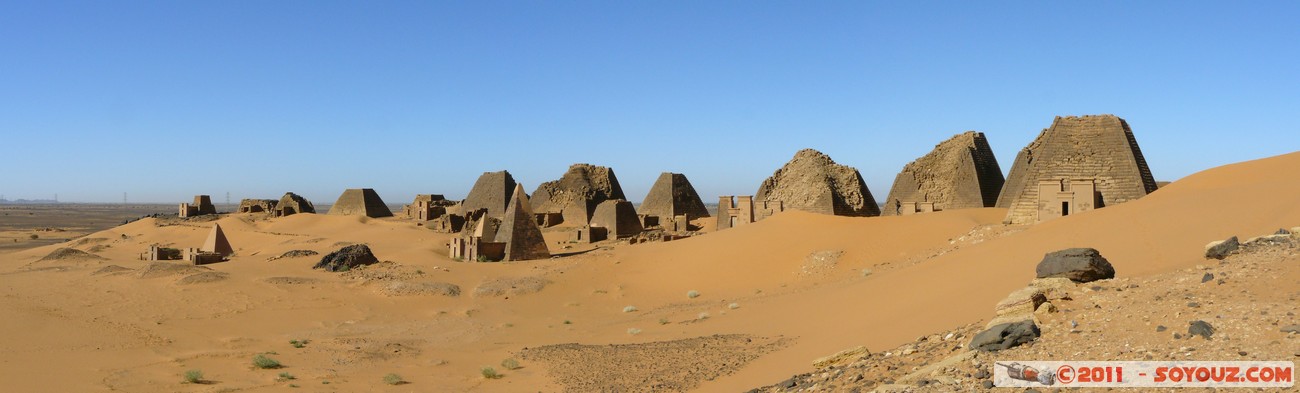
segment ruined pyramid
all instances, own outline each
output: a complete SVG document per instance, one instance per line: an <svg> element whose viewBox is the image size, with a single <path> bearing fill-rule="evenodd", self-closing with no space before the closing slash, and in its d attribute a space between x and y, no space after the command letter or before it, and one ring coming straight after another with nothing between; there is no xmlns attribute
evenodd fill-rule
<svg viewBox="0 0 1300 393"><path fill-rule="evenodd" d="M205 242L200 251L220 254L224 258L233 254L233 249L225 235L219 224L214 224Z"/></svg>
<svg viewBox="0 0 1300 393"><path fill-rule="evenodd" d="M639 209L641 214L656 216L662 219L670 219L678 215L685 215L690 219L711 216L700 197L684 174L664 172L658 178L643 201Z"/></svg>
<svg viewBox="0 0 1300 393"><path fill-rule="evenodd" d="M590 223L591 227L602 227L607 229L608 238L624 238L636 235L643 231L643 227L632 203L625 200L608 200L599 204L594 212Z"/></svg>
<svg viewBox="0 0 1300 393"><path fill-rule="evenodd" d="M463 212L467 214L480 209L487 209L487 216L499 217L504 213L508 206L512 192L517 184L509 172L504 170L496 172L484 172L476 181L463 203Z"/></svg>
<svg viewBox="0 0 1300 393"><path fill-rule="evenodd" d="M580 163L572 165L560 179L540 184L532 195L531 206L533 211L540 213L561 213L564 224L580 226L588 224L597 204L612 199L626 199L613 170L606 167Z"/></svg>
<svg viewBox="0 0 1300 393"><path fill-rule="evenodd" d="M835 163L829 156L812 149L802 149L792 159L761 184L754 198L755 201L781 201L786 209L795 209L818 213L848 216L876 216L880 214L879 207L856 168Z"/></svg>
<svg viewBox="0 0 1300 393"><path fill-rule="evenodd" d="M995 205L1004 182L1004 178L998 163L983 133L968 130L940 143L929 153L906 165L896 177L881 214L888 215L902 214L903 204L913 202L933 202L935 210L990 207Z"/></svg>
<svg viewBox="0 0 1300 393"><path fill-rule="evenodd" d="M495 242L500 243L505 243L504 261L539 259L551 257L541 231L536 222L527 197L524 193L522 185L516 185L500 226L496 233Z"/></svg>
<svg viewBox="0 0 1300 393"><path fill-rule="evenodd" d="M287 216L299 213L315 213L314 207L312 203L306 199L292 192L286 192L279 201L275 209L275 216Z"/></svg>
<svg viewBox="0 0 1300 393"><path fill-rule="evenodd" d="M394 216L379 196L373 189L366 188L364 189L347 189L336 201L328 213L330 215L361 215L375 218L382 217L389 217Z"/></svg>
<svg viewBox="0 0 1300 393"><path fill-rule="evenodd" d="M1098 208L1134 200L1153 192L1157 186L1130 128L1126 121L1114 115L1094 115L1077 117L1056 117L1050 128L1043 130L1035 140L1019 152L997 202L997 207L1009 209L1006 222L1016 224L1033 223L1047 218L1040 218L1040 211L1062 215L1060 211L1052 211L1054 201L1046 201L1054 196L1044 195L1044 201L1040 201L1040 186L1046 182L1060 182L1062 188L1068 186L1072 179L1088 179L1095 188L1095 199L1082 201ZM1081 211L1086 206L1077 206L1075 211Z"/></svg>

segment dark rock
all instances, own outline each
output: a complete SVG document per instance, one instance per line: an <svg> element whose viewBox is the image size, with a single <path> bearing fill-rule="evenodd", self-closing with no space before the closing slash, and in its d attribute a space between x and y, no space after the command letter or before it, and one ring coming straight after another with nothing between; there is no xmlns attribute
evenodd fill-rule
<svg viewBox="0 0 1300 393"><path fill-rule="evenodd" d="M1238 355L1242 356L1246 356L1249 354L1245 351L1240 351L1239 350Z"/></svg>
<svg viewBox="0 0 1300 393"><path fill-rule="evenodd" d="M1173 336L1174 339L1180 339L1182 338L1181 334L1177 333L1174 333Z"/></svg>
<svg viewBox="0 0 1300 393"><path fill-rule="evenodd" d="M986 389L991 389L994 387L994 383L990 380L985 380L982 382L982 386Z"/></svg>
<svg viewBox="0 0 1300 393"><path fill-rule="evenodd" d="M1300 334L1300 325L1289 325L1281 328L1280 331L1284 333L1295 333Z"/></svg>
<svg viewBox="0 0 1300 393"><path fill-rule="evenodd" d="M1113 267L1097 250L1090 248L1072 248L1046 254L1042 261L1038 264L1036 270L1038 278L1063 277L1076 282L1088 282L1105 279L1115 278L1115 271Z"/></svg>
<svg viewBox="0 0 1300 393"><path fill-rule="evenodd" d="M1040 334L1038 327L1031 321L1019 321L1021 322L1008 323L997 325L979 333L970 341L969 348L985 351L996 351L1010 348L1035 340Z"/></svg>
<svg viewBox="0 0 1300 393"><path fill-rule="evenodd" d="M1237 237L1233 236L1221 242L1212 243L1206 247L1205 256L1208 259L1216 259L1221 260L1225 258L1241 246Z"/></svg>
<svg viewBox="0 0 1300 393"><path fill-rule="evenodd" d="M1202 278L1201 283L1205 283L1214 280L1215 276L1214 275L1210 273L1206 273Z"/></svg>
<svg viewBox="0 0 1300 393"><path fill-rule="evenodd" d="M1167 328L1166 327L1162 325L1158 325L1156 329L1156 332L1163 332L1167 330Z"/></svg>
<svg viewBox="0 0 1300 393"><path fill-rule="evenodd" d="M974 377L978 379L986 379L990 377L989 371L981 369L975 373Z"/></svg>
<svg viewBox="0 0 1300 393"><path fill-rule="evenodd" d="M1290 235L1291 233L1290 231L1284 228L1280 228L1273 234L1276 235Z"/></svg>
<svg viewBox="0 0 1300 393"><path fill-rule="evenodd" d="M1188 335L1191 336L1199 335L1208 340L1214 334L1215 330L1211 325L1203 321L1198 320L1189 322Z"/></svg>
<svg viewBox="0 0 1300 393"><path fill-rule="evenodd" d="M785 388L793 388L798 385L794 378L790 378L778 384L778 386Z"/></svg>
<svg viewBox="0 0 1300 393"><path fill-rule="evenodd" d="M356 267L378 263L379 261L372 253L368 246L361 244L346 246L323 257L320 262L313 267L315 269L323 269L333 272L347 271Z"/></svg>
<svg viewBox="0 0 1300 393"><path fill-rule="evenodd" d="M1190 308L1199 308L1199 303L1195 302L1190 302L1186 305Z"/></svg>

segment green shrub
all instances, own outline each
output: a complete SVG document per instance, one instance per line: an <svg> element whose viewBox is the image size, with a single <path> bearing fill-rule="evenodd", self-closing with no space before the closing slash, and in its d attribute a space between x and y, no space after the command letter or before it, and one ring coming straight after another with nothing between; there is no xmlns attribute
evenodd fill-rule
<svg viewBox="0 0 1300 393"><path fill-rule="evenodd" d="M695 290L691 290L687 292L688 299L689 298L693 299L700 296L699 292Z"/></svg>
<svg viewBox="0 0 1300 393"><path fill-rule="evenodd" d="M522 367L516 359L510 358L511 359L506 359L501 362L501 366L508 370L516 370Z"/></svg>
<svg viewBox="0 0 1300 393"><path fill-rule="evenodd" d="M484 378L489 379L497 379L503 376L497 372L494 368L490 367L481 367L481 374Z"/></svg>
<svg viewBox="0 0 1300 393"><path fill-rule="evenodd" d="M624 313L628 313L638 311L637 307L628 305L630 306L628 306L624 307L623 310Z"/></svg>
<svg viewBox="0 0 1300 393"><path fill-rule="evenodd" d="M279 373L278 378L281 380L293 380L297 378L291 374L287 372L283 372Z"/></svg>
<svg viewBox="0 0 1300 393"><path fill-rule="evenodd" d="M393 385L398 385L406 383L401 376L394 373L391 373L384 376L383 380L386 384Z"/></svg>
<svg viewBox="0 0 1300 393"><path fill-rule="evenodd" d="M253 364L256 368L263 369L276 369L282 367L281 363L273 359L261 354L257 354L253 359Z"/></svg>
<svg viewBox="0 0 1300 393"><path fill-rule="evenodd" d="M193 369L185 372L183 376L185 383L197 384L203 382L203 374L201 370Z"/></svg>

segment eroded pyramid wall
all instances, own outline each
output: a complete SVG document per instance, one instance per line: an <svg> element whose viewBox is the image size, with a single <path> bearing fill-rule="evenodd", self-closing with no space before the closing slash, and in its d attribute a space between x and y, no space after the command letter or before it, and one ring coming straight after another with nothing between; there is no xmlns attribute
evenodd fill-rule
<svg viewBox="0 0 1300 393"><path fill-rule="evenodd" d="M898 206L900 202L933 202L935 210L990 207L995 205L1004 182L1004 178L999 165L983 133L968 131L937 144L931 152L906 165L896 177L885 204L882 215L899 215Z"/></svg>

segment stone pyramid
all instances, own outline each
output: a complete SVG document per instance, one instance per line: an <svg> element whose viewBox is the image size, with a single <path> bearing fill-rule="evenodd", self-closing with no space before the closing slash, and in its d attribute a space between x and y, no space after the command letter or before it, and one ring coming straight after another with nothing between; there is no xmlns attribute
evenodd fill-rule
<svg viewBox="0 0 1300 393"><path fill-rule="evenodd" d="M658 178L643 201L639 209L641 214L657 216L663 219L670 219L678 215L685 215L691 219L711 216L700 197L684 174L664 172Z"/></svg>
<svg viewBox="0 0 1300 393"><path fill-rule="evenodd" d="M791 160L762 183L755 195L754 201L781 201L786 209L795 209L818 213L846 216L876 216L880 214L879 207L856 168L835 163L829 156L812 149L802 149Z"/></svg>
<svg viewBox="0 0 1300 393"><path fill-rule="evenodd" d="M896 177L885 204L882 215L896 215L901 213L899 204L903 202L933 202L935 210L990 207L994 206L1005 180L998 163L983 133L968 130L940 143L929 153L906 165Z"/></svg>
<svg viewBox="0 0 1300 393"><path fill-rule="evenodd" d="M314 206L310 201L292 192L286 192L279 201L275 209L278 216L286 216L299 213L315 213Z"/></svg>
<svg viewBox="0 0 1300 393"><path fill-rule="evenodd" d="M366 188L364 189L347 189L336 201L328 213L330 215L361 215L376 218L394 216L379 196L373 189Z"/></svg>
<svg viewBox="0 0 1300 393"><path fill-rule="evenodd" d="M224 258L233 254L233 249L225 235L219 224L214 223L213 227L200 251L218 253Z"/></svg>
<svg viewBox="0 0 1300 393"><path fill-rule="evenodd" d="M625 200L607 200L598 205L589 224L593 227L602 227L607 229L609 238L624 238L636 235L643 231L643 228L633 204Z"/></svg>
<svg viewBox="0 0 1300 393"><path fill-rule="evenodd" d="M1093 179L1096 191L1100 196L1095 207L1113 205L1137 199L1155 190L1157 186L1127 121L1113 115L1056 117L1050 128L1043 130L1035 140L1019 152L997 202L997 207L1009 209L1006 222L1016 224L1037 222L1039 208L1039 182L1088 178Z"/></svg>
<svg viewBox="0 0 1300 393"><path fill-rule="evenodd" d="M497 217L501 216L507 208L510 201L511 194L517 184L509 172L504 170L496 172L485 172L479 177L464 201L462 211L467 214L480 209L487 209L487 215Z"/></svg>
<svg viewBox="0 0 1300 393"><path fill-rule="evenodd" d="M521 185L516 185L508 207L505 212L501 225L496 234L495 243L505 243L504 261L539 259L550 258L549 252L541 231L536 222L527 197Z"/></svg>
<svg viewBox="0 0 1300 393"><path fill-rule="evenodd" d="M561 213L565 225L587 225L597 205L607 200L626 199L613 170L606 167L580 163L572 165L560 179L543 183L533 193L531 203L532 210L541 213Z"/></svg>

